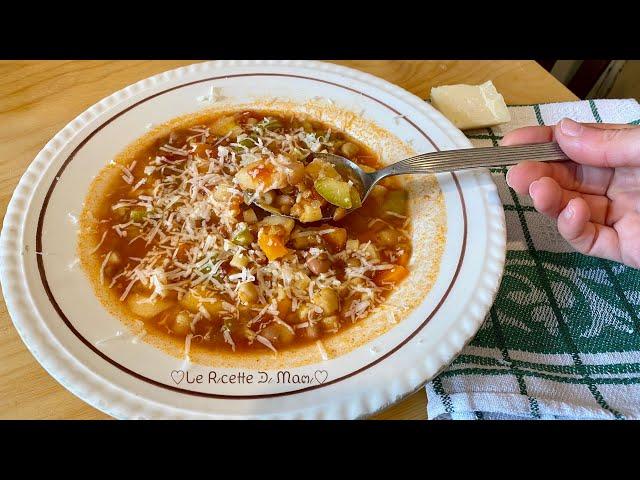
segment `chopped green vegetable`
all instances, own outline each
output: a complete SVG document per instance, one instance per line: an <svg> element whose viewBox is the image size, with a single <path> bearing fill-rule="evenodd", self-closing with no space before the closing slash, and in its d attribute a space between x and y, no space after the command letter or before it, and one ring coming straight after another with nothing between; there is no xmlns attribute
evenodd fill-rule
<svg viewBox="0 0 640 480"><path fill-rule="evenodd" d="M134 221L135 222L141 222L146 216L148 211L140 209L135 209L137 210L132 210L130 213L130 220Z"/></svg>
<svg viewBox="0 0 640 480"><path fill-rule="evenodd" d="M397 214L404 215L407 209L407 193L402 190L390 190L387 194L382 206L382 210L393 212Z"/></svg>
<svg viewBox="0 0 640 480"><path fill-rule="evenodd" d="M339 207L350 209L352 208L352 201L351 197L350 186L347 182L327 177L317 179L314 183L314 186L317 192L326 200L330 203Z"/></svg>
<svg viewBox="0 0 640 480"><path fill-rule="evenodd" d="M277 119L269 119L268 123L265 124L264 127L269 130L273 130L278 129L283 127L282 123Z"/></svg>
<svg viewBox="0 0 640 480"><path fill-rule="evenodd" d="M249 229L245 229L234 235L233 242L238 245L246 247L250 245L254 241L254 237Z"/></svg>
<svg viewBox="0 0 640 480"><path fill-rule="evenodd" d="M246 138L242 140L238 143L241 145L248 148L252 148L255 144L254 140L250 138Z"/></svg>
<svg viewBox="0 0 640 480"><path fill-rule="evenodd" d="M350 195L352 204L352 208L360 208L362 205L360 194L354 186L351 186L350 191Z"/></svg>

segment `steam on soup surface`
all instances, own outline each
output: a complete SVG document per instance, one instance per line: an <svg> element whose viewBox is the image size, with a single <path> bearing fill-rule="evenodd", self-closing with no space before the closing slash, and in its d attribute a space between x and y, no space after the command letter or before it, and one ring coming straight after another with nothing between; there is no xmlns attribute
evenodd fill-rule
<svg viewBox="0 0 640 480"><path fill-rule="evenodd" d="M375 154L364 145L326 125L305 118L259 111L242 111L212 117L204 124L177 129L132 157L127 165L118 163L108 166L118 176L89 218L96 242L92 254L100 264L99 285L115 294L130 317L144 322L149 332L168 334L188 343L197 342L212 349L274 351L301 345L341 331L367 316L408 273L407 266L411 253L406 191L391 180L381 182L358 210L346 216L316 186L342 180L313 156L318 152L342 154L369 170L381 167ZM283 215L266 213L251 203L258 198ZM333 211L333 221L317 222L325 211Z"/></svg>

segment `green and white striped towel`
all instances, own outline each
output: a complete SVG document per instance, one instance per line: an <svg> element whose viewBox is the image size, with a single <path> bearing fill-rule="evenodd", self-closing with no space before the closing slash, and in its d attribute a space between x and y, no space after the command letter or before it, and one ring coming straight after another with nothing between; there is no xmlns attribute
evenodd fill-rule
<svg viewBox="0 0 640 480"><path fill-rule="evenodd" d="M507 229L507 254L503 280L494 304L478 334L446 370L426 386L429 419L640 419L640 271L613 262L585 256L573 251L557 232L554 221L534 211L529 197L517 195L505 182L506 168L491 169L505 210ZM510 107L512 121L502 126L466 132L475 147L496 145L505 133L519 127L535 125L553 125L566 116L580 122L640 124L640 105L634 100L591 100Z"/></svg>

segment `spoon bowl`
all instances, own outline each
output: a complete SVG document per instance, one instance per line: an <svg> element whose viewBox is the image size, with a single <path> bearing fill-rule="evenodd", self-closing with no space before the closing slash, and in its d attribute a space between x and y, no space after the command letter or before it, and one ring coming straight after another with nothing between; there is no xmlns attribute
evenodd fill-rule
<svg viewBox="0 0 640 480"><path fill-rule="evenodd" d="M345 181L350 181L359 192L362 204L366 200L374 185L386 177L407 174L432 174L484 167L494 167L512 165L525 160L546 161L560 161L569 160L568 156L561 150L557 143L538 144L498 147L489 147L426 153L404 159L379 170L368 173L351 160L335 154L321 153L314 154L314 158L319 158L331 164ZM275 208L255 201L259 207L268 212L274 213ZM326 216L319 221L331 220L333 216ZM353 212L356 208L347 209L346 214ZM297 218L277 213L290 218Z"/></svg>

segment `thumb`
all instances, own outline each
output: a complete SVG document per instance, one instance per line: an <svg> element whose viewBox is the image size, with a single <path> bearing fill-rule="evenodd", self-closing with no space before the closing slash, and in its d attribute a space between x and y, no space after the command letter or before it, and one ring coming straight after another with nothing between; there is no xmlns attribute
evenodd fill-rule
<svg viewBox="0 0 640 480"><path fill-rule="evenodd" d="M640 166L640 127L626 128L598 128L579 123L564 117L554 128L554 132L556 140L562 149L573 161L582 164L600 167L611 167Z"/></svg>

